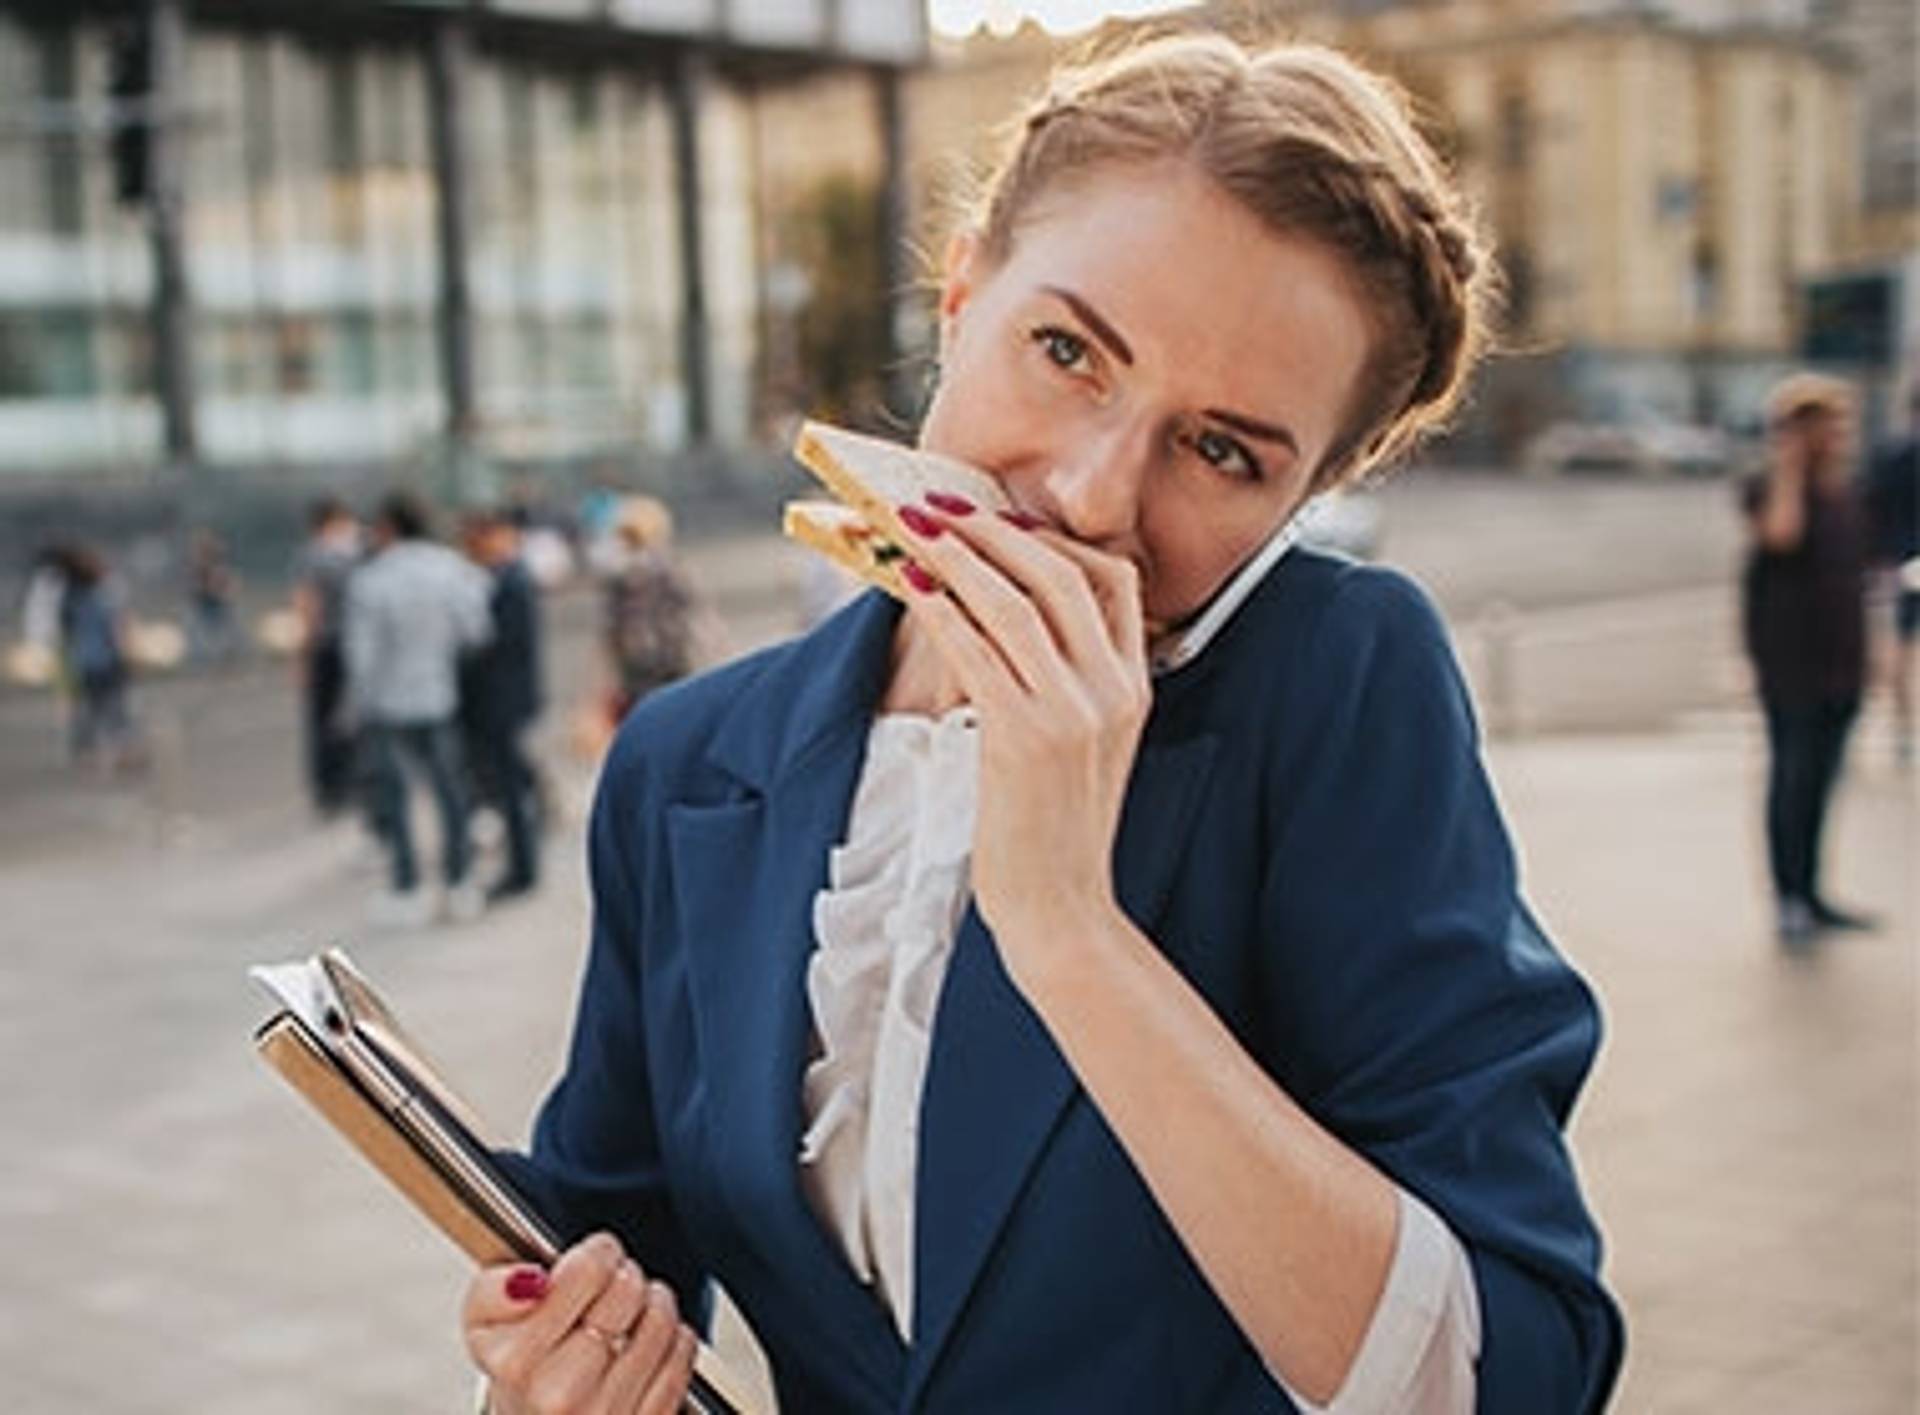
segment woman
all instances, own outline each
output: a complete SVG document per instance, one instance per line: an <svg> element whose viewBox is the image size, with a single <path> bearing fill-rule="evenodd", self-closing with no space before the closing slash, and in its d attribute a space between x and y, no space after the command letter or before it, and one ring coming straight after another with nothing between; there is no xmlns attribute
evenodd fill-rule
<svg viewBox="0 0 1920 1415"><path fill-rule="evenodd" d="M1742 588L1745 637L1767 726L1770 758L1765 818L1779 939L1790 946L1804 945L1820 930L1869 930L1874 920L1833 905L1820 886L1820 855L1826 815L1867 681L1867 591L1870 543L1866 515L1852 481L1856 440L1854 398L1848 385L1821 375L1800 372L1780 381L1768 398L1769 456L1765 473L1742 487L1750 541Z"/></svg>
<svg viewBox="0 0 1920 1415"><path fill-rule="evenodd" d="M1560 1131L1598 1040L1593 1001L1518 904L1510 850L1477 757L1467 705L1433 611L1397 576L1286 548L1302 500L1402 451L1450 410L1482 340L1487 274L1459 204L1389 88L1326 50L1166 40L1062 80L1027 120L974 225L950 247L940 301L943 372L921 440L997 475L1019 512L1007 520L950 501L913 508L916 602L904 612L870 595L807 637L665 692L634 713L608 763L591 844L597 921L570 1061L518 1175L570 1235L601 1229L551 1270L488 1269L469 1288L465 1336L501 1411L674 1409L689 1350L677 1316L711 1276L738 1302L769 1355L783 1411L1585 1411L1605 1403L1622 1338Z"/></svg>
<svg viewBox="0 0 1920 1415"><path fill-rule="evenodd" d="M687 675L693 664L694 597L673 556L673 518L665 504L650 496L627 497L617 520L618 559L606 582L606 642L615 682L609 701L610 722L616 726L638 701L656 689Z"/></svg>
<svg viewBox="0 0 1920 1415"><path fill-rule="evenodd" d="M145 764L130 703L130 673L123 592L100 553L87 545L73 545L64 549L62 571L64 587L58 610L63 666L74 698L68 739L72 760L102 772L137 770Z"/></svg>

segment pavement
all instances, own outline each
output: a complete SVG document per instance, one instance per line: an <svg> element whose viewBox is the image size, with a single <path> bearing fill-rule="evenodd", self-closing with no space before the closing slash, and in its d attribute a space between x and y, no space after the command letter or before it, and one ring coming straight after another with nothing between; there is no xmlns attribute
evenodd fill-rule
<svg viewBox="0 0 1920 1415"><path fill-rule="evenodd" d="M57 767L50 710L41 699L0 697L0 1039L0 1117L12 1154L0 1167L0 1220L13 1270L0 1295L0 1360L13 1410L29 1415L460 1410L470 1385L455 1326L463 1263L250 1056L246 1038L268 1008L243 980L245 966L344 940L502 1139L518 1139L559 1062L587 929L580 826L592 770L565 751L565 711L553 713L543 747L560 803L541 894L468 925L381 936L362 928L369 874L353 828L313 826L298 799L290 686L267 667L153 687L146 706L163 743L155 773L142 783L75 783ZM1609 1037L1574 1124L1574 1147L1609 1242L1609 1277L1628 1314L1631 1351L1616 1411L1904 1415L1917 1409L1916 1040L1920 808L1877 706L1859 732L1828 845L1835 895L1883 914L1882 929L1789 955L1773 941L1764 902L1758 808L1764 752L1727 657L1724 568L1671 580L1637 562L1601 524L1619 508L1609 499L1558 551L1497 495L1468 488L1451 502L1491 538L1539 551L1534 587L1589 577L1572 600L1486 573L1441 530L1408 527L1399 551L1417 560L1424 535L1446 548L1419 568L1447 604L1496 738L1488 754L1537 912L1601 995ZM792 617L779 547L751 537L695 548L691 558L732 627L722 653L780 631ZM556 605L555 681L587 682L587 605Z"/></svg>

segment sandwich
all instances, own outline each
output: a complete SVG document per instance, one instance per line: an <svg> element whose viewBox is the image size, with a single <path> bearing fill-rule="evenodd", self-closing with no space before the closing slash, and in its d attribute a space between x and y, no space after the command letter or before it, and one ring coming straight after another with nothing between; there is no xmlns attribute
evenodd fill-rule
<svg viewBox="0 0 1920 1415"><path fill-rule="evenodd" d="M788 502L783 513L783 534L905 602L912 594L902 573L914 539L898 519L897 507L922 501L929 491L962 497L983 511L1007 510L1012 505L995 479L958 460L811 421L803 422L794 444L794 456L839 499Z"/></svg>

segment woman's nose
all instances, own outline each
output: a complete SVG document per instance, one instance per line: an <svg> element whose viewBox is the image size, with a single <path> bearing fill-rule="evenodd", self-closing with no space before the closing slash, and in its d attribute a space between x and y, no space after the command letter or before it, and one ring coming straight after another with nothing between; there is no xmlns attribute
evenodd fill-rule
<svg viewBox="0 0 1920 1415"><path fill-rule="evenodd" d="M1123 539L1133 534L1140 520L1140 504L1148 462L1143 440L1116 436L1062 450L1042 479L1049 511L1061 527L1080 541L1096 544Z"/></svg>

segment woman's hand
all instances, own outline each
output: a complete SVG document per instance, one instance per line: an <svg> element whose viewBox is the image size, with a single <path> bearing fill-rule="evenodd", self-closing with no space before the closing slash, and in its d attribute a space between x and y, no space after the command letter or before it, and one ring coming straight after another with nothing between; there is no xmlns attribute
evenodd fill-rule
<svg viewBox="0 0 1920 1415"><path fill-rule="evenodd" d="M979 513L956 499L940 496L932 507L907 507L902 518L917 537L907 578L921 590L910 609L980 714L981 770L972 872L975 899L1017 984L1029 994L1054 971L1080 962L1074 944L1107 936L1118 911L1113 889L1112 854L1125 792L1151 698L1139 573L1133 564L1038 527L1027 518Z"/></svg>
<svg viewBox="0 0 1920 1415"><path fill-rule="evenodd" d="M685 1399L697 1346L693 1333L679 1321L674 1294L664 1283L648 1281L611 1235L597 1234L566 1251L549 1272L529 1265L485 1267L469 1283L463 1310L463 1328L468 1355L490 1380L489 1415L676 1415Z"/></svg>

